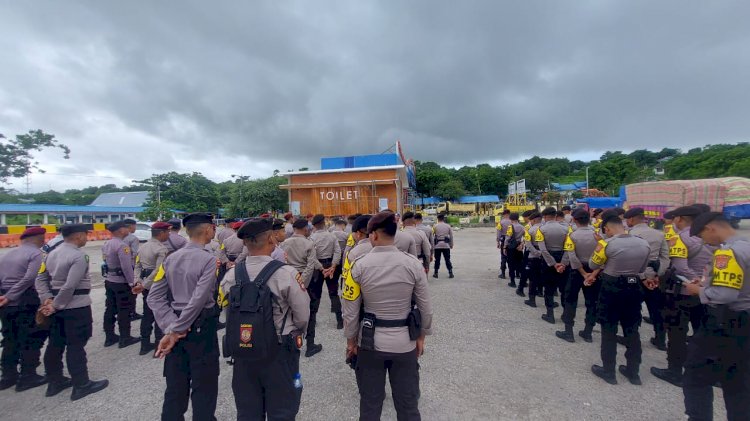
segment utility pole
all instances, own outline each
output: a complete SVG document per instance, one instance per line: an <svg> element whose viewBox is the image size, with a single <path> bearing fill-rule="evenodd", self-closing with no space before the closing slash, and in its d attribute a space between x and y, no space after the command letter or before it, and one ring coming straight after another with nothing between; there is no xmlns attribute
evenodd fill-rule
<svg viewBox="0 0 750 421"><path fill-rule="evenodd" d="M243 218L244 212L243 207L244 209L243 198L242 185L244 181L247 176L243 175L239 174L241 175L232 174L231 177L234 178L238 179L239 198L240 214L240 218Z"/></svg>
<svg viewBox="0 0 750 421"><path fill-rule="evenodd" d="M586 166L586 195L588 198L589 194L589 166Z"/></svg>

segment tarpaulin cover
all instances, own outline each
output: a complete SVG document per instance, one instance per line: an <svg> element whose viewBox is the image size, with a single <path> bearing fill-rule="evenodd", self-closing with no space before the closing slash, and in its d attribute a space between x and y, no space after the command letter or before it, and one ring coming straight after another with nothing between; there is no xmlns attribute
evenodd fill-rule
<svg viewBox="0 0 750 421"><path fill-rule="evenodd" d="M704 203L708 205L715 211L723 211L727 207L737 207L734 212L739 213L746 212L742 209L742 205L750 205L750 179L737 177L728 177L724 178L693 180L680 180L639 183L626 186L627 207L657 207L671 209L681 206L697 203Z"/></svg>

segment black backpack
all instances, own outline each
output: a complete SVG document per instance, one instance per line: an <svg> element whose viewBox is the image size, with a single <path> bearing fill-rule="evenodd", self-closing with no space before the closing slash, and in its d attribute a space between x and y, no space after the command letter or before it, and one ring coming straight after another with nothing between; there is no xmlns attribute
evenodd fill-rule
<svg viewBox="0 0 750 421"><path fill-rule="evenodd" d="M510 240L509 238L507 249L512 250L514 250L520 245L518 239L517 241L515 229L512 224L511 226L512 234Z"/></svg>
<svg viewBox="0 0 750 421"><path fill-rule="evenodd" d="M236 360L251 361L262 361L272 359L280 349L280 340L275 327L273 313L273 304L276 300L266 283L278 269L286 265L276 260L272 260L261 271L255 280L251 281L247 273L245 261L238 263L235 268L236 285L230 287L227 315L226 332L223 342L224 357ZM288 309L283 319L282 332L289 312Z"/></svg>

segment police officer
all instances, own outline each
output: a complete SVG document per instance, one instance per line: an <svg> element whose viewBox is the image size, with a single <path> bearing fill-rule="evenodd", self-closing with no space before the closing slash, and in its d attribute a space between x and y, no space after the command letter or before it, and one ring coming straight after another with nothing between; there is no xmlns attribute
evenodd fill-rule
<svg viewBox="0 0 750 421"><path fill-rule="evenodd" d="M515 276L521 274L521 268L523 253L525 229L519 222L519 213L511 213L509 216L510 223L504 236L503 253L506 257L509 269L510 284L508 282L508 287L516 287Z"/></svg>
<svg viewBox="0 0 750 421"><path fill-rule="evenodd" d="M421 213L415 213L414 217L416 224L417 229L425 233L427 237L430 248L430 263L434 257L434 233L431 227L428 226L423 223L423 217Z"/></svg>
<svg viewBox="0 0 750 421"><path fill-rule="evenodd" d="M140 334L141 342L140 355L145 355L155 349L155 345L159 343L163 335L162 331L156 323L153 312L148 305L147 301L150 290L159 267L161 267L168 253L167 248L162 244L169 237L170 224L163 222L156 222L151 227L152 238L143 245L140 249L136 259L135 278L140 280L142 287L144 315L140 325ZM152 332L154 332L155 341L153 345L150 340Z"/></svg>
<svg viewBox="0 0 750 421"><path fill-rule="evenodd" d="M668 242L677 235L674 228L673 220L674 216L670 211L664 213L663 218L664 226L663 224L663 229L665 240Z"/></svg>
<svg viewBox="0 0 750 421"><path fill-rule="evenodd" d="M242 226L243 222L234 222L230 227L232 232L224 236L223 240L220 244L218 255L220 262L225 268L234 264L242 252L244 246L242 241L237 236L236 231Z"/></svg>
<svg viewBox="0 0 750 421"><path fill-rule="evenodd" d="M617 343L616 336L618 325L622 325L627 345L625 356L628 365L620 365L619 370L633 385L640 385L639 368L642 350L638 330L641 319L641 310L642 294L641 283L653 281L655 274L647 265L650 252L648 242L638 237L626 234L620 218L614 213L604 214L601 226L608 239L599 244L589 260L589 266L593 271L584 279L584 285L590 286L595 282L602 282L597 307L598 319L602 329L601 355L603 366L593 365L591 369L593 373L610 384L617 384L615 372Z"/></svg>
<svg viewBox="0 0 750 421"><path fill-rule="evenodd" d="M451 251L454 245L454 237L452 227L445 222L445 214L440 213L437 218L438 222L434 227L434 241L435 261L433 278L437 278L441 263L441 259L445 258L445 264L448 270L449 278L454 278L453 271L453 266L451 260Z"/></svg>
<svg viewBox="0 0 750 421"><path fill-rule="evenodd" d="M351 233L344 232L348 223L342 219L336 219L334 222L334 228L332 232L336 237L339 243L339 247L341 251L340 261L338 263L336 267L336 271L334 274L334 279L339 280L343 267L344 260L345 256L345 251L348 238Z"/></svg>
<svg viewBox="0 0 750 421"><path fill-rule="evenodd" d="M589 343L593 341L592 334L597 319L596 308L601 283L597 282L588 286L584 286L584 280L592 271L589 265L589 261L599 243L594 230L589 224L590 220L589 213L581 208L571 214L577 228L567 238L564 247L565 254L560 265L570 266L569 277L563 297L563 313L561 318L565 325L565 331L556 331L556 336L569 342L575 342L573 330L580 291L583 289L586 309L585 326L583 330L579 331L579 336Z"/></svg>
<svg viewBox="0 0 750 421"><path fill-rule="evenodd" d="M311 295L311 303L313 299L313 296L317 297L317 305L313 312L311 307L311 314L317 314L322 296L322 288L324 283L326 284L332 308L337 320L337 329L343 329L343 320L341 314L341 305L338 294L338 280L334 278L338 261L339 262L342 251L337 238L334 234L326 230L325 225L325 218L323 214L318 214L313 217L312 222L314 227L314 231L310 237L315 246L317 259L323 269L317 270L313 274L314 279L310 284L308 291ZM315 316L310 317L315 320Z"/></svg>
<svg viewBox="0 0 750 421"><path fill-rule="evenodd" d="M235 230L230 227L238 220L234 218L225 219L225 225L217 229L217 232L215 238L220 244L229 236L235 233Z"/></svg>
<svg viewBox="0 0 750 421"><path fill-rule="evenodd" d="M665 370L653 366L650 371L653 375L678 387L682 387L682 377L684 365L687 354L687 341L689 325L692 325L694 331L698 329L703 315L703 307L698 297L688 295L680 286L681 278L689 280L701 278L711 262L713 251L703 244L701 239L690 235L690 229L693 219L701 213L697 208L690 206L684 206L671 211L677 235L669 240L669 252L671 260L672 274L669 278L663 280L665 291L665 300L664 321L666 325L668 338L667 351L667 360L668 366Z"/></svg>
<svg viewBox="0 0 750 421"><path fill-rule="evenodd" d="M188 241L184 237L179 234L182 226L182 221L178 219L171 219L167 222L172 226L169 237L164 243L168 250L170 254L180 249L186 245Z"/></svg>
<svg viewBox="0 0 750 421"><path fill-rule="evenodd" d="M41 266L43 257L40 248L44 243L45 228L33 227L25 230L20 237L21 245L0 257L0 320L2 324L2 353L0 357L0 368L2 372L0 379L0 391L15 385L18 392L46 384L46 378L37 374L36 369L40 364L40 352L47 332L37 327L35 321L35 313L41 302L34 287L35 280ZM18 370L20 364L20 376Z"/></svg>
<svg viewBox="0 0 750 421"><path fill-rule="evenodd" d="M283 220L277 218L273 220L272 227L272 237L277 242L271 255L272 259L277 260L283 263L287 263L287 258L285 250L280 246L286 239L286 234L284 228L285 224ZM243 253L250 253L246 246L243 249Z"/></svg>
<svg viewBox="0 0 750 421"><path fill-rule="evenodd" d="M233 369L232 387L234 393L238 420L283 420L291 420L295 418L299 408L302 390L294 387L294 377L299 371L300 352L294 337L301 335L306 330L309 317L310 299L299 279L299 273L292 266L283 266L270 277L266 284L274 297L273 304L274 324L282 346L271 361L251 362L235 359ZM273 232L274 220L261 218L251 218L236 233L248 249L249 255L245 261L246 269L249 279L256 279L265 266L272 261L271 254L276 247L277 241ZM227 290L236 283L236 266L228 271L221 287ZM285 235L282 224L281 233Z"/></svg>
<svg viewBox="0 0 750 421"><path fill-rule="evenodd" d="M183 221L190 240L186 245L168 256L158 270L146 302L153 311L157 323L165 335L157 346L156 357L165 358L164 369L166 384L161 420L183 419L188 406L188 398L192 399L192 411L194 420L215 420L214 416L218 394L219 354L217 335L218 314L214 297L216 287L218 260L204 248L215 235L212 215L198 213L187 215Z"/></svg>
<svg viewBox="0 0 750 421"><path fill-rule="evenodd" d="M46 397L54 396L72 385L71 400L75 401L109 386L107 380L93 381L89 379L85 347L92 334L93 323L90 297L91 281L89 275L89 257L80 249L87 244L87 226L82 224L66 224L60 229L65 242L48 255L35 282L35 288L42 302L41 313L51 319L49 341L44 356L44 363L48 384ZM63 376L63 367L62 358L65 351L67 368L72 380Z"/></svg>
<svg viewBox="0 0 750 421"><path fill-rule="evenodd" d="M296 220L295 216L290 212L289 212L284 215L284 219L286 222L285 228L285 232L286 238L290 238L294 233L294 226L293 226Z"/></svg>
<svg viewBox="0 0 750 421"><path fill-rule="evenodd" d="M548 207L541 212L545 222L540 226L535 235L535 242L538 246L541 252L546 266L542 268L542 274L544 285L544 294L546 310L546 314L542 315L542 319L552 324L555 324L554 311L555 306L554 295L556 290L559 290L561 296L563 295L568 275L566 267L559 265L562 261L564 253L564 247L568 232L567 228L561 223L556 221L557 210L554 207Z"/></svg>
<svg viewBox="0 0 750 421"><path fill-rule="evenodd" d="M630 234L642 238L648 242L651 250L649 257L649 266L656 272L659 277L663 277L670 263L669 248L662 232L649 227L645 220L643 208L636 207L628 210L624 215ZM651 338L651 343L660 350L666 351L666 335L662 315L664 304L663 292L656 285L644 286L644 297L656 337Z"/></svg>
<svg viewBox="0 0 750 421"><path fill-rule="evenodd" d="M425 272L417 259L398 250L394 245L394 237L398 229L394 213L382 212L373 217L368 224L368 232L374 249L355 261L344 283L344 289L342 293L347 343L347 358L356 357L355 372L360 395L360 420L380 420L385 393L385 378L388 371L398 420L417 420L421 418L418 407L419 391L418 358L423 354L425 335L431 333L432 311ZM415 317L420 313L422 331L410 334L408 326L409 316ZM360 323L361 307L364 306L363 323ZM413 311L412 300L414 300L419 311Z"/></svg>
<svg viewBox="0 0 750 421"><path fill-rule="evenodd" d="M507 256L504 250L504 246L506 237L506 233L511 223L509 218L510 210L504 208L500 221L496 224L497 234L497 248L501 250L501 259L500 272L498 278L502 279L506 279L507 260Z"/></svg>
<svg viewBox="0 0 750 421"><path fill-rule="evenodd" d="M107 228L112 234L112 238L103 244L102 253L107 271L105 283L106 298L103 324L106 337L104 346L107 347L119 342L118 348L123 348L138 343L138 339L131 336L131 324L130 315L132 302L130 297L134 291L139 291L143 288L141 282L135 280L132 262L132 252L127 244L123 240L130 232L121 220L110 224ZM119 328L119 336L114 333L115 317Z"/></svg>
<svg viewBox="0 0 750 421"><path fill-rule="evenodd" d="M563 213L563 218L565 223L572 227L574 225L574 219L572 215L572 210L571 206L566 205L561 208L561 210Z"/></svg>
<svg viewBox="0 0 750 421"><path fill-rule="evenodd" d="M542 294L543 286L543 281L541 271L544 264L540 250L534 239L540 226L542 217L539 213L534 211L525 218L531 224L524 234L524 246L527 252L527 260L524 272L529 284L528 299L523 303L531 307L536 307L536 297Z"/></svg>
<svg viewBox="0 0 750 421"><path fill-rule="evenodd" d="M599 208L596 208L592 210L591 226L592 225L596 231L600 230L602 221L601 216L602 212L603 214L603 209Z"/></svg>
<svg viewBox="0 0 750 421"><path fill-rule="evenodd" d="M320 301L320 295L322 292L322 283L319 290L317 296L311 287L315 271L324 269L318 259L315 245L308 237L308 220L301 218L295 220L293 226L294 230L294 234L285 240L282 246L287 254L288 263L300 273L300 278L305 286L310 297L310 318L308 324L306 337L307 341L306 357L310 357L322 351L322 345L315 343L316 316Z"/></svg>
<svg viewBox="0 0 750 421"><path fill-rule="evenodd" d="M529 281L528 266L528 257L530 253L529 243L531 239L528 233L531 227L531 225L529 217L533 214L538 213L534 210L527 210L522 213L521 217L526 224L523 224L524 232L524 245L521 263L520 266L520 281L516 290L516 294L522 297L525 297L524 289L528 286Z"/></svg>
<svg viewBox="0 0 750 421"><path fill-rule="evenodd" d="M136 230L137 222L133 219L124 219L123 222L128 230L128 235L123 240L130 249L133 268L135 265L135 260L139 250L140 241L134 234ZM131 321L140 320L143 316L136 311L136 302L137 294L131 294L130 301L131 310L129 316Z"/></svg>
<svg viewBox="0 0 750 421"><path fill-rule="evenodd" d="M419 248L415 239L412 235L399 230L396 234L394 240L394 244L398 249L402 251L410 254L416 257L420 254Z"/></svg>
<svg viewBox="0 0 750 421"><path fill-rule="evenodd" d="M345 281L354 261L358 258L370 252L373 247L371 243L367 231L367 227L372 215L359 215L352 225L352 232L353 240L357 243L345 253L344 267L342 272L341 285Z"/></svg>
<svg viewBox="0 0 750 421"><path fill-rule="evenodd" d="M750 242L736 236L736 232L730 223L720 212L709 212L696 217L691 227L690 235L699 236L707 244L719 248L714 252L712 267L706 282L702 283L694 279L683 287L690 296L698 297L706 307L706 314L699 328L692 337L689 343L683 383L683 390L686 413L691 420L711 420L713 413L713 386L717 381L722 386L728 421L746 420L750 414L750 346L750 283L744 282L746 274L750 271Z"/></svg>
<svg viewBox="0 0 750 421"><path fill-rule="evenodd" d="M426 273L429 273L431 246L427 237L422 231L417 229L416 223L417 223L413 212L407 210L402 217L403 225L404 227L403 232L411 235L414 239L417 246L417 257L423 264Z"/></svg>

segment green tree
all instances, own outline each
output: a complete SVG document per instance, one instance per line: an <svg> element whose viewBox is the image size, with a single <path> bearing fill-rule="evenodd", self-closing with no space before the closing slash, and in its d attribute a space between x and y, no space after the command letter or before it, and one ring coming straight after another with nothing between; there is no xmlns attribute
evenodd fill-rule
<svg viewBox="0 0 750 421"><path fill-rule="evenodd" d="M241 217L257 215L270 211L281 210L285 210L288 206L288 196L286 191L278 187L287 183L287 178L277 176L263 179L251 180L244 179L240 180L238 179L234 184L230 199L227 205L227 216L236 217Z"/></svg>
<svg viewBox="0 0 750 421"><path fill-rule="evenodd" d="M39 167L32 154L35 151L41 151L48 148L58 148L62 150L64 159L69 159L70 149L66 146L58 141L53 134L48 134L40 130L31 130L26 134L20 135L16 135L14 139L8 139L0 133L0 182L7 182L8 178L12 178L23 177L31 173L32 169L41 172L45 171Z"/></svg>
<svg viewBox="0 0 750 421"><path fill-rule="evenodd" d="M198 172L182 174L173 172L162 174L156 174L149 178L136 182L143 185L149 186L149 199L146 206L149 212L153 210L157 212L164 209L164 203L168 203L172 209L190 212L202 212L217 213L221 205L216 184Z"/></svg>
<svg viewBox="0 0 750 421"><path fill-rule="evenodd" d="M425 162L415 161L415 165L417 186L417 192L421 195L428 197L437 196L437 191L439 187L450 180L450 171L434 162ZM463 185L461 187L463 190Z"/></svg>
<svg viewBox="0 0 750 421"><path fill-rule="evenodd" d="M455 179L451 179L441 184L435 191L435 195L445 200L454 200L466 194L463 184L459 180Z"/></svg>
<svg viewBox="0 0 750 421"><path fill-rule="evenodd" d="M525 179L525 185L527 190L534 196L540 194L548 188L550 181L552 177L548 172L541 170L536 169L532 169L524 172L519 179Z"/></svg>

